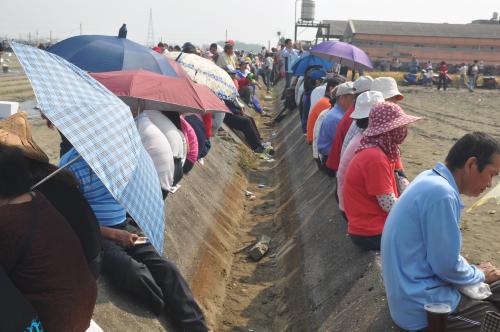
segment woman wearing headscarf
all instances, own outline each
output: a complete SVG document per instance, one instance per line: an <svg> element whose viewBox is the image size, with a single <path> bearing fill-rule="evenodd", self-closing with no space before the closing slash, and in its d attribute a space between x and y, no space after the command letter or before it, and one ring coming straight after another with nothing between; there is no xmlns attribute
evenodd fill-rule
<svg viewBox="0 0 500 332"><path fill-rule="evenodd" d="M383 102L375 105L369 115L369 124L363 135L361 143L349 165L346 172L343 192L344 206L348 221L348 232L353 242L364 250L380 250L380 241L383 228L388 214L403 189L398 190L398 180L396 180L396 165L401 165L399 145L403 143L407 135L407 126L421 118L408 115L396 104L389 102Z"/></svg>

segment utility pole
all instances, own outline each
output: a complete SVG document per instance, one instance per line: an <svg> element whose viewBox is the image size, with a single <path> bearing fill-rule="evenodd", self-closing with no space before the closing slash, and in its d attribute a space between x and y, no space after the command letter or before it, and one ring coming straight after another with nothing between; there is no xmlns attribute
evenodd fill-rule
<svg viewBox="0 0 500 332"><path fill-rule="evenodd" d="M297 4L299 0L295 0L295 7L294 24L294 32L295 30L294 37L294 43L297 39Z"/></svg>
<svg viewBox="0 0 500 332"><path fill-rule="evenodd" d="M82 24L81 21L79 27L80 35L84 34L82 32Z"/></svg>
<svg viewBox="0 0 500 332"><path fill-rule="evenodd" d="M29 32L28 35L28 43L31 44L31 32Z"/></svg>
<svg viewBox="0 0 500 332"><path fill-rule="evenodd" d="M225 40L227 43L228 39L228 30L226 27L225 34Z"/></svg>
<svg viewBox="0 0 500 332"><path fill-rule="evenodd" d="M49 35L50 44L52 44L52 30L50 30Z"/></svg>
<svg viewBox="0 0 500 332"><path fill-rule="evenodd" d="M154 30L153 23L152 8L150 8L149 16L148 31L147 36L147 40L146 42L147 46L151 47L155 45Z"/></svg>
<svg viewBox="0 0 500 332"><path fill-rule="evenodd" d="M38 46L39 40L39 33L37 28L36 33L36 43Z"/></svg>

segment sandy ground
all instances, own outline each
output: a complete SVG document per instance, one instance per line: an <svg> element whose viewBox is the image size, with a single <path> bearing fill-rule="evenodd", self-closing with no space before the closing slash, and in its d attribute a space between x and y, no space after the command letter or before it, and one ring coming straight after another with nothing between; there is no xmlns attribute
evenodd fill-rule
<svg viewBox="0 0 500 332"><path fill-rule="evenodd" d="M406 97L401 105L408 113L426 118L412 126L409 136L403 146L403 159L409 176L413 178L422 171L432 167L438 161L443 161L449 149L456 140L468 132L475 131L483 131L500 140L500 94L498 90L482 90L478 89L473 93L464 90L450 89L445 92L433 89L417 88L401 88ZM463 211L463 250L465 257L472 262L489 261L493 262L496 266L500 266L500 242L498 238L500 234L500 207L493 202L470 212ZM474 198L464 197L464 204L468 207L474 202ZM497 176L494 185L500 180Z"/></svg>

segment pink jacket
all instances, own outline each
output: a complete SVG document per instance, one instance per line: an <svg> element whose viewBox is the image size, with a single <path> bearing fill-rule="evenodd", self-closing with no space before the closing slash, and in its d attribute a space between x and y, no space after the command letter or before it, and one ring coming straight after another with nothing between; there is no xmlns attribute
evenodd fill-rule
<svg viewBox="0 0 500 332"><path fill-rule="evenodd" d="M186 158L186 159L190 161L194 164L197 160L198 156L198 143L196 134L194 130L189 123L185 120L183 116L180 117L181 123L181 128L184 135L188 144L188 152Z"/></svg>

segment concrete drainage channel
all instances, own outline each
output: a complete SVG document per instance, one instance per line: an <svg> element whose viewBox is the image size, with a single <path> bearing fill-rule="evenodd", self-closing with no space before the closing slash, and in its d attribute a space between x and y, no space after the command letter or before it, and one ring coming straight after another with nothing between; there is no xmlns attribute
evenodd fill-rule
<svg viewBox="0 0 500 332"><path fill-rule="evenodd" d="M215 138L213 146L204 166L197 165L191 174L182 181L183 188L166 201L168 214L165 245L167 256L178 265L192 286L193 292L206 313L207 321L218 331L395 331L388 313L382 283L378 259L374 254L362 252L352 245L346 234L346 225L340 217L334 197L335 181L318 171L301 131L296 111L273 129L262 129L265 138L276 132L273 144L276 149L276 161L252 160L252 153L231 138ZM155 318L143 303L124 295L104 278L99 281L99 294L94 317L97 323L107 331L176 331L164 317ZM249 258L248 249L264 234L272 238L268 252L258 263ZM275 98L271 107L277 108L279 101ZM245 191L251 191L256 197L245 196Z"/></svg>

